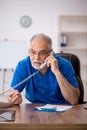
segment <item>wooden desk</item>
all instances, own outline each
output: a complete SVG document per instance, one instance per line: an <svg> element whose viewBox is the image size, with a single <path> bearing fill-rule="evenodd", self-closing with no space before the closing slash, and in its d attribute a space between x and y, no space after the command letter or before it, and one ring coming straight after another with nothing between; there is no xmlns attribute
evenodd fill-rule
<svg viewBox="0 0 87 130"><path fill-rule="evenodd" d="M60 113L56 112L44 112L34 111L34 108L39 105L31 104L21 104L20 106L16 106L8 108L5 108L3 109L16 110L16 114L15 121L13 122L1 122L0 125L0 130L87 130L87 109L86 111L83 107L83 105L77 105L73 108L68 110L65 112Z"/></svg>

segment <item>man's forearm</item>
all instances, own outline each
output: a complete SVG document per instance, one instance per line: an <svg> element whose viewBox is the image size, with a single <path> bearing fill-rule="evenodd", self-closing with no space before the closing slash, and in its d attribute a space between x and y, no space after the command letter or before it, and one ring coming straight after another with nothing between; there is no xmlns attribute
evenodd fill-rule
<svg viewBox="0 0 87 130"><path fill-rule="evenodd" d="M77 103L79 98L80 93L79 88L76 88L71 85L65 78L61 73L60 71L56 71L55 74L57 80L61 91L63 96L69 103L73 105Z"/></svg>

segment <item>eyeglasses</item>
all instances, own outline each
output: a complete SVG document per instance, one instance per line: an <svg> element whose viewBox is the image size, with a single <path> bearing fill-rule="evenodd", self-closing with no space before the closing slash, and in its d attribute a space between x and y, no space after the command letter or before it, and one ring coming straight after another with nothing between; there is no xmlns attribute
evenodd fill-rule
<svg viewBox="0 0 87 130"><path fill-rule="evenodd" d="M37 54L40 56L44 56L50 54L51 50L42 50L39 52L37 52L32 49L30 49L29 52L30 55L33 56Z"/></svg>

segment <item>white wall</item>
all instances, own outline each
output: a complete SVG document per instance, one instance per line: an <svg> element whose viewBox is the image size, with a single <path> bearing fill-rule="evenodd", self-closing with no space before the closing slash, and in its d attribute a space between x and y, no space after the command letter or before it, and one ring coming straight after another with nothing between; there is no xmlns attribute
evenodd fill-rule
<svg viewBox="0 0 87 130"><path fill-rule="evenodd" d="M8 39L8 52L11 51L12 47L11 45L10 47L9 41L11 41L13 45L14 44L16 40L17 41L16 43L17 43L25 41L24 44L28 43L31 36L37 33L41 33L40 32L44 33L48 35L52 38L53 42L53 48L57 53L58 43L58 21L58 16L62 14L83 15L87 15L87 0L0 0L0 40L3 41L4 39ZM21 16L24 16L22 15L27 15L31 17L32 19L32 25L28 28L24 28L20 26L19 21ZM5 66L14 67L14 65L17 63L15 62L16 58L14 54L14 56L10 55L10 59L15 59L11 61L10 62L8 54L7 56L6 53L6 49L5 51L5 55L3 54L4 55L3 57L1 52L0 55L0 61L3 61L1 60L4 56L4 62ZM19 52L21 56L23 55L24 51L17 51L16 53L19 57ZM14 49L16 48L16 44L15 45ZM1 45L3 43L0 43L0 47ZM6 54L7 57L5 57ZM9 63L12 62L11 64ZM19 47L18 49L20 49ZM3 62L2 63L3 65Z"/></svg>
<svg viewBox="0 0 87 130"><path fill-rule="evenodd" d="M18 61L26 57L28 53L27 50L27 45L25 41L17 41L9 40L7 41L0 41L0 68L2 69L6 68L10 69L11 68L15 68Z"/></svg>

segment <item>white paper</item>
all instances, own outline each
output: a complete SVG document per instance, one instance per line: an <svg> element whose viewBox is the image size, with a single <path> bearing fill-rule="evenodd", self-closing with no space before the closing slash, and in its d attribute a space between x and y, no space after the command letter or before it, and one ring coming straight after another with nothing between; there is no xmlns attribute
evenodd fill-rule
<svg viewBox="0 0 87 130"><path fill-rule="evenodd" d="M47 104L45 105L40 107L36 107L37 110L45 110L43 111L48 110L48 111L51 110L55 110L57 112L62 112L72 108L74 107L70 105L55 105Z"/></svg>

